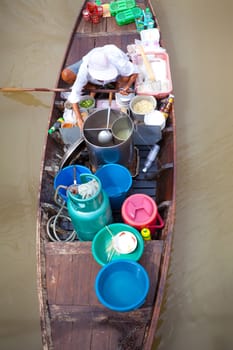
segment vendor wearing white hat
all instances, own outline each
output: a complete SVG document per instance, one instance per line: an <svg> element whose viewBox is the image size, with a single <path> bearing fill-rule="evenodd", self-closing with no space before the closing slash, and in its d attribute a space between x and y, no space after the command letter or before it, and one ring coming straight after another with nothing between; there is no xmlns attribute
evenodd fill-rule
<svg viewBox="0 0 233 350"><path fill-rule="evenodd" d="M63 80L70 84L73 84L71 93L67 99L72 103L79 127L82 128L83 124L83 120L79 108L78 103L82 94L83 88L89 83L96 85L103 86L109 83L116 82L116 88L122 89L119 92L124 95L128 94L129 89L136 79L138 74L138 69L131 61L130 63L128 56L121 50L114 45L105 45L105 46L92 49L89 53L82 58L82 60L70 66L63 70L62 75Z"/></svg>

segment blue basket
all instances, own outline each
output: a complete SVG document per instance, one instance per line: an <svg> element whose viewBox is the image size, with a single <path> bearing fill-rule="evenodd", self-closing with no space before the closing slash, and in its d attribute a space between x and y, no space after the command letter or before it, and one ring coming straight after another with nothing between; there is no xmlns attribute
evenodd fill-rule
<svg viewBox="0 0 233 350"><path fill-rule="evenodd" d="M98 300L109 309L120 312L125 312L137 309L144 304L149 290L149 278L147 273L143 267L137 262L129 260L117 260L105 265L99 272L96 278L95 285L95 289Z"/></svg>

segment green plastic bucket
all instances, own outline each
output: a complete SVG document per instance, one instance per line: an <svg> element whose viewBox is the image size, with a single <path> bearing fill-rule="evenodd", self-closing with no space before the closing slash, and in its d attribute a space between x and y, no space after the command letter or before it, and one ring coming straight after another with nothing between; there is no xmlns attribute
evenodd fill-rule
<svg viewBox="0 0 233 350"><path fill-rule="evenodd" d="M114 223L109 225L102 228L95 236L92 243L92 253L94 258L99 264L103 266L111 261L116 260L125 259L129 260L138 261L141 257L143 253L144 249L144 241L139 231L136 229L126 224L122 223ZM127 254L121 254L117 252L112 252L112 246L111 248L112 240L112 235L114 236L122 231L128 231L134 234L137 240L137 245L136 249L132 252Z"/></svg>

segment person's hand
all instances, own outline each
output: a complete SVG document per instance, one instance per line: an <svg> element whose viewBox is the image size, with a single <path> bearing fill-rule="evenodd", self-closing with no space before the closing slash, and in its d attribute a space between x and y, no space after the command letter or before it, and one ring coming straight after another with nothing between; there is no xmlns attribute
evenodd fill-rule
<svg viewBox="0 0 233 350"><path fill-rule="evenodd" d="M77 118L77 124L81 131L83 128L83 126L84 122L82 118Z"/></svg>
<svg viewBox="0 0 233 350"><path fill-rule="evenodd" d="M80 129L81 130L83 129L83 125L84 123L82 115L79 108L78 103L73 103L72 106L73 106L73 110L75 114L76 118L76 123L77 125Z"/></svg>
<svg viewBox="0 0 233 350"><path fill-rule="evenodd" d="M123 88L120 88L119 93L123 95L128 95L129 93L129 89L127 86Z"/></svg>

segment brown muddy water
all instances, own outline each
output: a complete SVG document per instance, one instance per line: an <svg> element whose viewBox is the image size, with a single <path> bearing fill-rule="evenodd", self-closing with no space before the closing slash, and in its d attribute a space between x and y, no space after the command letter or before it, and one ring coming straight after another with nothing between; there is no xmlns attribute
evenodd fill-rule
<svg viewBox="0 0 233 350"><path fill-rule="evenodd" d="M232 90L233 72L232 68L233 56L232 34L233 30L233 2L229 0L218 1L182 0L154 1L164 40L170 57L174 89L177 124L177 213L173 248L164 304L153 350L181 350L185 349L216 350L231 350L233 346L233 257L232 200L233 144ZM40 164L47 127L51 98L51 93L0 93L1 139L0 213L1 229L0 262L1 266L0 299L0 348L4 350L29 349L41 349L36 278L36 213ZM62 1L36 0L0 0L0 27L1 67L0 86L37 87L54 87L70 33L81 2L72 0Z"/></svg>

